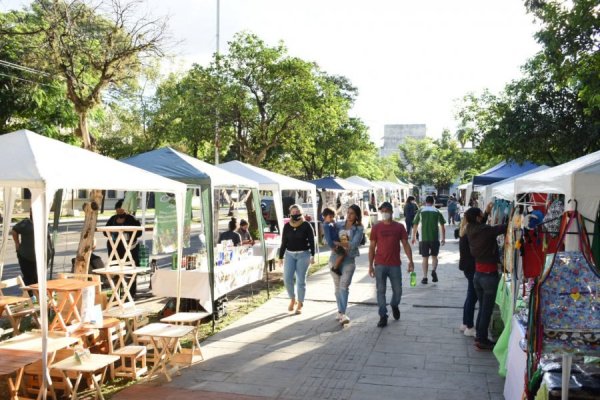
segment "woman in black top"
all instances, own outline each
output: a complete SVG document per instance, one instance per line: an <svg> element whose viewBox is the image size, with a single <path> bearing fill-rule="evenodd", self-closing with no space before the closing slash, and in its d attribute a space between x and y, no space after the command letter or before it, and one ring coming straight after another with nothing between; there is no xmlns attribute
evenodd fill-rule
<svg viewBox="0 0 600 400"><path fill-rule="evenodd" d="M474 286L473 280L475 272L475 260L470 251L468 238L466 233L467 227L466 217L461 220L459 231L459 250L460 254L459 263L459 268L464 274L468 281L466 297L463 308L463 321L460 330L464 332L464 335L474 337L476 332L475 331L474 316L475 308L478 298Z"/></svg>
<svg viewBox="0 0 600 400"><path fill-rule="evenodd" d="M314 241L314 232L311 225L303 219L303 209L299 205L295 204L290 207L290 221L284 226L282 234L282 241L279 253L279 265L284 259L284 282L288 295L291 300L287 311L293 311L296 304L297 304L296 314L300 314L302 309L305 295L306 279L309 265L314 263L315 244ZM297 302L294 287L294 275L296 279L297 293Z"/></svg>
<svg viewBox="0 0 600 400"><path fill-rule="evenodd" d="M228 231L223 232L219 235L218 239L218 243L220 243L227 240L231 240L234 246L238 246L241 245L242 241L240 234L236 231L238 227L236 218L232 217L228 224Z"/></svg>

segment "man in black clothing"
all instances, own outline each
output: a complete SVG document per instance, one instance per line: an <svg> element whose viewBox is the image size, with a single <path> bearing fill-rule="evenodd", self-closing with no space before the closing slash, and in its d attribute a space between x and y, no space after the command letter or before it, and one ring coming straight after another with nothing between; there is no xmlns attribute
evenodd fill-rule
<svg viewBox="0 0 600 400"><path fill-rule="evenodd" d="M116 214L107 221L106 226L141 226L140 222L133 216L129 214L122 208L123 200L118 200L115 205ZM135 266L139 266L139 249L137 245L137 240L142 234L141 230L135 233L136 237L130 250ZM116 251L120 258L124 257L126 251L123 243L118 243ZM136 293L136 282L135 279L131 286L130 291L131 295L135 297ZM109 255L113 249L110 241L107 241L107 248ZM132 234L128 232L129 233L125 233L126 239L127 240L131 239L128 235ZM127 282L131 279L131 275L126 275Z"/></svg>

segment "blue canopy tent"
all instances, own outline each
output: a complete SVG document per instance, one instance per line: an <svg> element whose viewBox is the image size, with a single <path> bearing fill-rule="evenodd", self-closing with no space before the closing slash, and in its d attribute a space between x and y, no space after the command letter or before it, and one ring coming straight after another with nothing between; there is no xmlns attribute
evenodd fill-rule
<svg viewBox="0 0 600 400"><path fill-rule="evenodd" d="M188 189L200 189L202 205L202 216L206 240L207 256L210 278L211 298L214 302L214 244L217 231L215 223L218 219L218 207L215 208L214 188L239 188L252 190L255 211L260 212L260 200L258 194L258 183L252 180L231 173L225 170L174 150L168 146L121 160L125 163L173 180L187 184ZM262 224L258 223L259 235L263 238ZM267 254L263 240L261 241L263 248L263 254Z"/></svg>
<svg viewBox="0 0 600 400"><path fill-rule="evenodd" d="M473 186L484 186L509 178L522 174L528 171L539 167L539 165L530 162L526 162L519 164L513 161L505 162L507 161L502 161L502 162L478 175L473 178Z"/></svg>

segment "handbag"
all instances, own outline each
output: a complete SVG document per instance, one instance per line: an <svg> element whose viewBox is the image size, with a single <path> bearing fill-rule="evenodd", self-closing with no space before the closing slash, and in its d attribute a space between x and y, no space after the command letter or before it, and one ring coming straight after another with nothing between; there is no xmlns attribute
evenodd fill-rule
<svg viewBox="0 0 600 400"><path fill-rule="evenodd" d="M577 211L573 211L560 233L562 244L571 224L575 223L579 240L579 251L563 251L555 253L554 257L549 267L543 274L539 283L540 320L544 336L566 340L576 338L584 342L593 343L600 343L600 275L592 260L588 237L581 215Z"/></svg>

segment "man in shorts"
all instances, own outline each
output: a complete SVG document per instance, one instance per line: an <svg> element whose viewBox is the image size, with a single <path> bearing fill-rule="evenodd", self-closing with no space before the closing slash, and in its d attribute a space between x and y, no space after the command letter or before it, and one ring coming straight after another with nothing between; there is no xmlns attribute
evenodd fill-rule
<svg viewBox="0 0 600 400"><path fill-rule="evenodd" d="M434 207L434 196L427 196L425 201L426 205L419 210L413 222L413 227L412 244L416 244L417 232L420 224L421 230L419 246L419 251L423 259L422 265L423 275L422 284L427 284L428 280L427 276L428 271L429 257L432 256L432 281L437 283L438 279L436 270L438 263L439 246L445 244L445 220L442 214L438 209ZM440 239L438 225L441 227L441 242Z"/></svg>

